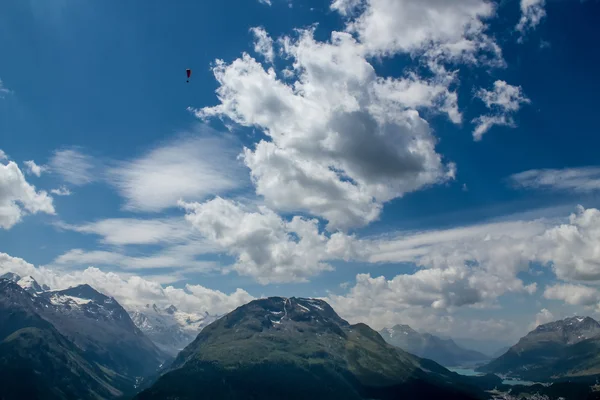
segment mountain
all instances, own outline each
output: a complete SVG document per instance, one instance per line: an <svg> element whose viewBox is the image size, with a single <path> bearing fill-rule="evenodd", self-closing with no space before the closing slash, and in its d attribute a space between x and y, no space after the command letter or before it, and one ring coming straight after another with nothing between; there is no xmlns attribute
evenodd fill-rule
<svg viewBox="0 0 600 400"><path fill-rule="evenodd" d="M483 354L473 350L465 349L459 346L451 339L443 339L427 333L422 334L417 332L407 325L397 325L392 328L385 328L379 332L385 341L388 343L420 357L430 359L444 366L458 366L470 363L488 360L490 358Z"/></svg>
<svg viewBox="0 0 600 400"><path fill-rule="evenodd" d="M477 370L479 371L510 375L529 380L547 380L565 377L600 375L600 323L589 317L572 317L539 326L522 338L503 355Z"/></svg>
<svg viewBox="0 0 600 400"><path fill-rule="evenodd" d="M11 280L0 279L0 383L0 398L4 400L21 399L92 399L115 398L124 394L117 387L120 382L94 363L89 361L83 351L56 330L53 325L41 317L38 313L39 308L47 305L46 300L33 296Z"/></svg>
<svg viewBox="0 0 600 400"><path fill-rule="evenodd" d="M432 361L421 359L386 343L378 333L364 324L351 325L339 317L325 301L311 299L274 297L253 301L240 307L204 328L193 342L178 355L168 372L161 377L148 389L137 395L138 400L175 398L180 399L204 398L237 400L242 399L312 399L415 399L420 398L469 399L487 397L483 392L470 384L467 379L449 371Z"/></svg>
<svg viewBox="0 0 600 400"><path fill-rule="evenodd" d="M114 298L106 296L87 285L81 285L64 290L44 292L38 296L49 302L50 306L39 309L39 314L48 321L62 334L71 340L93 360L104 367L118 374L134 383L137 378L153 374L165 359L166 355L157 348L135 325L125 310Z"/></svg>
<svg viewBox="0 0 600 400"><path fill-rule="evenodd" d="M3 279L8 280L14 283L16 283L22 278L19 275L11 272L8 272L0 276L0 280Z"/></svg>
<svg viewBox="0 0 600 400"><path fill-rule="evenodd" d="M206 312L202 314L187 313L180 311L172 305L162 310L154 304L151 306L147 304L144 308L130 311L131 318L136 326L164 352L174 357L190 343L195 339L198 334L205 326L214 321L218 317L210 315Z"/></svg>
<svg viewBox="0 0 600 400"><path fill-rule="evenodd" d="M29 276L23 278L17 274L10 272L8 272L0 276L0 279L3 279L11 281L14 283L16 283L30 293L40 293L51 289L46 285L40 285L33 277Z"/></svg>
<svg viewBox="0 0 600 400"><path fill-rule="evenodd" d="M20 286L25 290L30 293L40 293L44 291L44 290L34 278L30 276L28 276L20 279L17 283Z"/></svg>
<svg viewBox="0 0 600 400"><path fill-rule="evenodd" d="M491 339L478 339L470 338L452 337L453 341L458 345L464 348L474 350L488 356L489 360L495 358L505 353L514 343L514 341L503 341Z"/></svg>

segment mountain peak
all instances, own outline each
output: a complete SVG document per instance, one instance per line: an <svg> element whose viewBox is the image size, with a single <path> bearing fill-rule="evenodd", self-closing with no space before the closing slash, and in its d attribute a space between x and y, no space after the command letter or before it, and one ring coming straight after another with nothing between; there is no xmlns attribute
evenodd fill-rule
<svg viewBox="0 0 600 400"><path fill-rule="evenodd" d="M17 282L15 282L25 290L31 293L39 293L44 291L42 288L34 278L30 276L27 276L22 278Z"/></svg>
<svg viewBox="0 0 600 400"><path fill-rule="evenodd" d="M172 315L179 310L173 305L171 305L165 309L165 312Z"/></svg>
<svg viewBox="0 0 600 400"><path fill-rule="evenodd" d="M417 332L408 325L401 324L397 324L390 328L384 328L384 332L385 330L391 338L395 335L403 334L401 335L418 335L418 332Z"/></svg>
<svg viewBox="0 0 600 400"><path fill-rule="evenodd" d="M585 329L600 330L600 323L588 316L584 317L578 316L575 316L555 321L538 326L532 333L537 333L555 331L571 331Z"/></svg>
<svg viewBox="0 0 600 400"><path fill-rule="evenodd" d="M13 282L16 283L20 280L21 280L21 276L15 273L12 272L8 272L0 276L0 279L5 279Z"/></svg>
<svg viewBox="0 0 600 400"><path fill-rule="evenodd" d="M63 290L56 292L65 295L76 297L83 299L95 301L101 303L109 299L109 297L99 292L87 284L80 285Z"/></svg>

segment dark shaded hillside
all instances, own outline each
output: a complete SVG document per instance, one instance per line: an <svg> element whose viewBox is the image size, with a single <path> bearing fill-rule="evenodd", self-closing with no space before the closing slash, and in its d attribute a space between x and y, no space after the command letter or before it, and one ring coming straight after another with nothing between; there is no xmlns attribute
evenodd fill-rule
<svg viewBox="0 0 600 400"><path fill-rule="evenodd" d="M339 317L327 303L319 300L291 298L271 298L254 301L241 307L206 327L188 347L180 353L169 372L163 376L151 387L138 395L137 399L330 399L415 399L420 398L471 399L486 397L483 392L471 385L464 379L431 361L422 360L386 343L380 335L364 324L351 325Z"/></svg>
<svg viewBox="0 0 600 400"><path fill-rule="evenodd" d="M82 351L57 331L51 324L40 317L36 312L37 299L12 282L0 279L0 398L4 400L15 399L86 399L113 398L123 394L115 386L113 379L94 364L87 361Z"/></svg>
<svg viewBox="0 0 600 400"><path fill-rule="evenodd" d="M504 354L478 370L484 372L507 374L528 380L539 381L547 381L567 377L587 377L591 380L600 375L600 324L591 318L574 317L539 326L520 340Z"/></svg>

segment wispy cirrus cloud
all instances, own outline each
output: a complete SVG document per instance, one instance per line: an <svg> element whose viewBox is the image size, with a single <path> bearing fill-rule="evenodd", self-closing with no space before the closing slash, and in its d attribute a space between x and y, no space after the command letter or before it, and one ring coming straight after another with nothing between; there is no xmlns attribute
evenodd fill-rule
<svg viewBox="0 0 600 400"><path fill-rule="evenodd" d="M540 169L530 170L511 175L508 179L509 183L516 188L533 189L542 189L562 191L569 191L581 193L587 193L600 190L600 167L594 166L587 167L555 169Z"/></svg>
<svg viewBox="0 0 600 400"><path fill-rule="evenodd" d="M236 159L241 149L234 139L212 131L207 128L202 128L206 131L199 134L184 134L157 146L138 158L117 163L106 171L106 180L116 188L125 201L125 210L145 212L156 212L168 208L177 207L178 200L196 201L241 188L249 183L247 171Z"/></svg>
<svg viewBox="0 0 600 400"><path fill-rule="evenodd" d="M102 165L98 160L91 156L84 153L83 149L74 147L58 150L54 152L48 164L50 171L61 176L64 181L70 184L77 186L88 184L102 178Z"/></svg>

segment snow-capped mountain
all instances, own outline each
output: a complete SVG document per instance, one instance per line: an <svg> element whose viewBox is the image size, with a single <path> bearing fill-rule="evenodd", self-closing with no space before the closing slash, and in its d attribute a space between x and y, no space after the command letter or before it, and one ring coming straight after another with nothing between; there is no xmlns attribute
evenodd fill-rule
<svg viewBox="0 0 600 400"><path fill-rule="evenodd" d="M600 335L600 323L589 317L582 317L576 316L538 326L535 330L528 335L533 337L551 334L560 336L561 340L564 344L570 345Z"/></svg>
<svg viewBox="0 0 600 400"><path fill-rule="evenodd" d="M0 279L4 279L14 282L12 283L16 283L22 278L19 275L11 272L8 272L0 276Z"/></svg>
<svg viewBox="0 0 600 400"><path fill-rule="evenodd" d="M34 278L30 276L22 277L20 275L10 272L0 275L0 279L5 279L16 283L28 292L32 294L39 293L50 290L50 288L46 285L40 285Z"/></svg>
<svg viewBox="0 0 600 400"><path fill-rule="evenodd" d="M135 325L123 307L112 297L107 296L97 291L88 285L82 285L63 290L40 292L37 297L47 302L38 310L43 318L52 323L60 332L93 357L96 362L112 370L128 376L144 376L154 372L167 356L156 347Z"/></svg>
<svg viewBox="0 0 600 400"><path fill-rule="evenodd" d="M217 319L219 317L211 315L207 312L203 314L188 313L180 311L173 305L162 309L155 305L147 305L140 309L130 311L131 318L137 327L157 345L162 350L169 354L174 356L186 346L193 341L201 330L206 326Z"/></svg>

